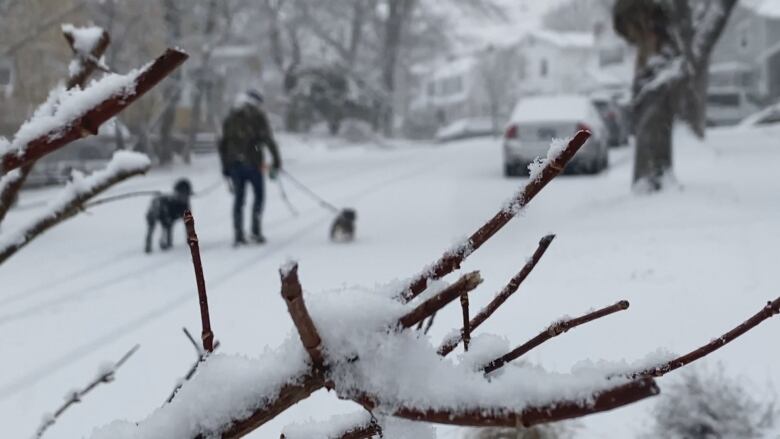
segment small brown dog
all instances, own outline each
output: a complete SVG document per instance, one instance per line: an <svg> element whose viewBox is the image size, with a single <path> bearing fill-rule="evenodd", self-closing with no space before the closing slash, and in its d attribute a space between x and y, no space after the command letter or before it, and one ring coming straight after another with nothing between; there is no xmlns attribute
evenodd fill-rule
<svg viewBox="0 0 780 439"><path fill-rule="evenodd" d="M349 242L354 240L355 232L356 211L353 209L341 209L331 227L330 234L330 239L335 242Z"/></svg>

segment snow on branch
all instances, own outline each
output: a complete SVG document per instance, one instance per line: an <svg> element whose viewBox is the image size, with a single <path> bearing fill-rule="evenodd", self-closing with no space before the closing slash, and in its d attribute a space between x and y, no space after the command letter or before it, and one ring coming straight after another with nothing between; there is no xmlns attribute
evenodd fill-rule
<svg viewBox="0 0 780 439"><path fill-rule="evenodd" d="M579 131L567 142L561 144L556 148L551 148L547 159L543 162L541 167L522 189L512 198L505 208L501 210L490 220L470 236L459 251L448 251L437 261L411 281L407 289L402 294L402 298L407 301L411 300L423 292L431 279L439 279L458 269L467 256L479 248L492 237L523 209L543 188L559 174L589 138L591 133L587 131Z"/></svg>
<svg viewBox="0 0 780 439"><path fill-rule="evenodd" d="M479 272L473 272L463 276L456 282L417 306L411 311L399 319L399 325L403 328L409 328L421 322L435 313L462 295L477 288L483 282Z"/></svg>
<svg viewBox="0 0 780 439"><path fill-rule="evenodd" d="M81 402L84 396L101 384L108 384L114 381L117 370L138 350L140 346L136 345L119 360L115 363L110 363L99 368L97 375L94 380L83 389L74 391L67 394L65 399L65 403L57 409L54 413L45 415L40 426L35 433L34 438L41 438L48 429L55 424L57 419L69 408L73 405Z"/></svg>
<svg viewBox="0 0 780 439"><path fill-rule="evenodd" d="M764 321L776 315L780 314L780 297L770 303L769 302L757 313L733 329L719 337L714 339L707 344L693 351L662 364L639 371L627 374L632 377L647 376L652 376L659 377L677 369L687 365L708 355L719 349L754 328Z"/></svg>
<svg viewBox="0 0 780 439"><path fill-rule="evenodd" d="M21 127L12 141L0 150L0 173L5 173L36 160L53 151L71 142L90 134L95 135L102 124L119 113L165 78L187 59L187 55L178 50L168 49L164 54L148 65L124 75L110 74L92 83L84 89L66 90L63 86L56 90L50 98L51 105L45 106L35 113L32 118Z"/></svg>
<svg viewBox="0 0 780 439"><path fill-rule="evenodd" d="M99 28L91 28L90 35L98 33L98 39L90 43L83 41L85 37L77 37L80 33L79 29L62 27L66 39L74 52L78 53L76 48L89 57L78 56L71 62L69 76L66 86L68 90L78 87L83 88L87 80L97 66L94 62L90 62L87 58L98 59L102 57L110 42L109 34ZM30 162L0 178L0 224L15 201L21 188L32 170L33 162ZM2 144L5 143L0 138L0 152L10 147ZM52 107L51 96L42 106ZM51 110L42 109L35 112L43 113Z"/></svg>
<svg viewBox="0 0 780 439"><path fill-rule="evenodd" d="M82 210L86 202L114 185L131 177L145 173L150 168L150 162L147 156L139 153L124 151L117 151L106 168L86 176L78 172L74 173L72 181L65 186L56 198L50 201L44 211L40 214L27 225L14 232L0 234L0 264L1 264L40 235L61 222L72 217Z"/></svg>
<svg viewBox="0 0 780 439"><path fill-rule="evenodd" d="M629 308L629 301L621 301L615 304L589 313L580 317L571 319L563 319L554 323L535 337L512 351L488 363L483 369L486 374L490 373L502 367L506 364L520 357L548 340L564 333L569 330L592 321Z"/></svg>
<svg viewBox="0 0 780 439"><path fill-rule="evenodd" d="M472 319L470 321L468 326L472 332L480 326L512 296L519 288L522 283L535 267L555 237L555 235L547 235L540 240L538 248L524 266L495 297L495 298ZM438 349L440 355L445 356L454 350L463 338L460 332L446 339Z"/></svg>
<svg viewBox="0 0 780 439"><path fill-rule="evenodd" d="M110 44L110 35L106 31L99 27L76 27L70 24L65 24L61 26L63 34L74 54L74 58L69 65L69 75L67 88L83 87L88 77L97 69L107 72L109 71L108 67L101 61L103 54Z"/></svg>

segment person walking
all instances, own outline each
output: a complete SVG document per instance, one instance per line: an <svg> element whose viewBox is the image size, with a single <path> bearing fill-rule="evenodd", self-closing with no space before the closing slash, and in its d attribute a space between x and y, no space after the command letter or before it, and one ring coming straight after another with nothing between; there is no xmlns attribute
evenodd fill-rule
<svg viewBox="0 0 780 439"><path fill-rule="evenodd" d="M266 241L262 231L261 222L264 204L264 178L265 164L263 151L267 148L270 152L272 159L268 177L272 180L276 178L281 167L281 157L263 106L263 95L256 90L248 90L239 96L235 105L223 122L223 132L218 146L223 175L228 179L234 198L233 210L234 244L238 246L247 243L244 233L244 225L243 211L247 184L251 186L254 193L254 200L251 211L251 239L259 244Z"/></svg>

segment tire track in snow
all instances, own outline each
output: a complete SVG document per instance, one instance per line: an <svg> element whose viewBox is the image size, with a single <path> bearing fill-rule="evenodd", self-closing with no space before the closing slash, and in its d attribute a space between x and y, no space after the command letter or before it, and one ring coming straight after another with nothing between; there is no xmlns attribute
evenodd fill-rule
<svg viewBox="0 0 780 439"><path fill-rule="evenodd" d="M141 269L133 268L104 280L96 282L83 286L63 295L59 294L64 283L78 280L86 274L90 274L96 269L104 270L125 261L135 253L127 253L123 257L104 260L61 276L44 284L33 287L7 297L0 300L0 305L7 305L44 295L49 292L54 292L58 297L43 304L33 305L15 312L0 315L0 326L7 323L54 308L64 304L80 300L85 296L92 295L122 282L133 279L140 274L145 274L161 270L180 260L170 259L162 264L158 261ZM365 175L375 173L377 169L363 165L364 170L345 174L343 170L312 179L310 184L319 187L335 186L353 179L359 179ZM408 162L409 151L403 151L400 157L395 157L391 160L375 160L385 166L390 166ZM272 227L290 222L289 218L278 218L266 223L266 227ZM309 214L320 209L316 204L298 211L300 215ZM134 185L133 190L151 190L159 187L143 184ZM200 221L201 227L215 224L206 217ZM155 179L159 180L163 176L157 175ZM342 178L331 178L337 174ZM169 175L164 179L171 179Z"/></svg>
<svg viewBox="0 0 780 439"><path fill-rule="evenodd" d="M134 319L87 343L77 347L44 364L33 369L21 376L11 378L11 382L0 386L0 400L5 400L35 384L61 369L78 361L86 355L90 354L107 345L172 312L185 304L197 301L197 297L192 292L192 288L187 288L170 300L139 316ZM207 283L210 288L218 287L228 281L234 279L235 275L251 268L259 262L279 253L332 219L330 214L322 213L314 221L308 222L306 226L291 232L287 239L278 241L278 245L269 244L268 251L244 260L231 268L211 278ZM432 169L430 162L416 168L412 171L408 171L380 181L348 196L338 198L342 200L355 200L367 197L400 180L422 174ZM445 163L440 161L438 165Z"/></svg>

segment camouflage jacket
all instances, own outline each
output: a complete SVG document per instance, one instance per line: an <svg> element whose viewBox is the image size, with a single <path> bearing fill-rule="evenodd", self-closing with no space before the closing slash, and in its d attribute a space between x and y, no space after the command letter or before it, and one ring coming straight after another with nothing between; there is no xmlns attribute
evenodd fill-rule
<svg viewBox="0 0 780 439"><path fill-rule="evenodd" d="M224 172L232 163L240 163L261 166L264 162L263 148L267 146L272 156L272 166L277 167L281 166L281 161L277 145L274 139L271 128L266 116L262 110L252 105L247 104L232 110L223 123L223 131L218 147Z"/></svg>

